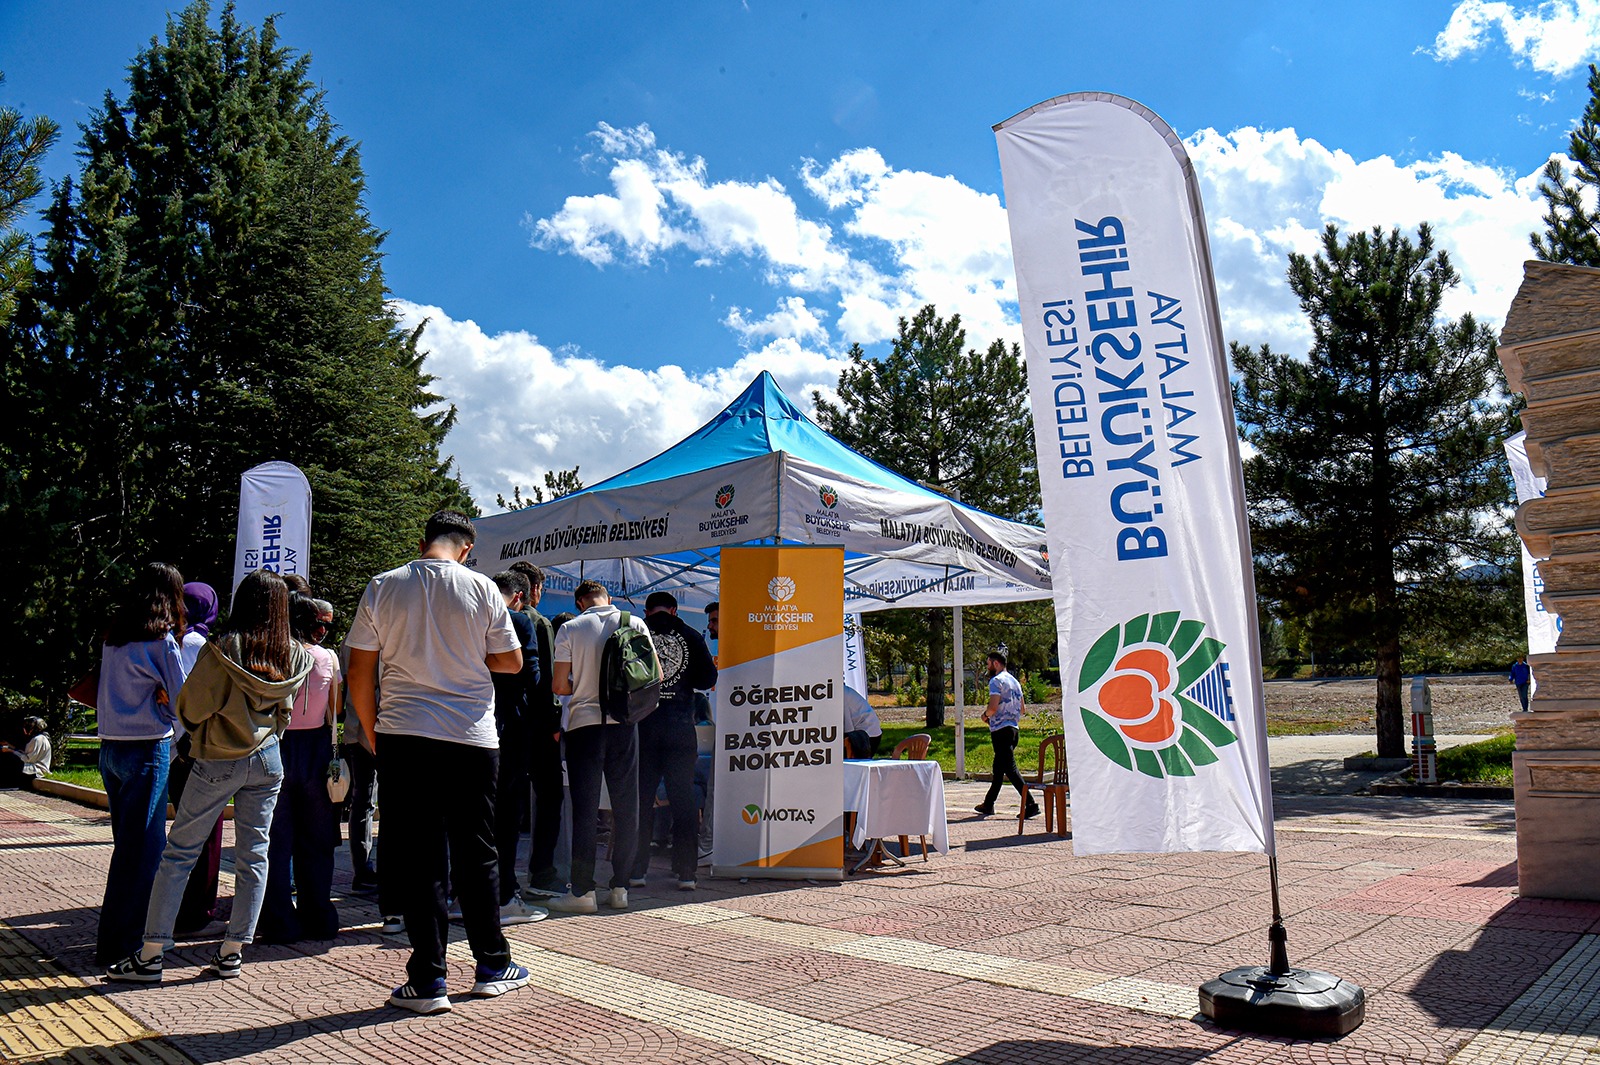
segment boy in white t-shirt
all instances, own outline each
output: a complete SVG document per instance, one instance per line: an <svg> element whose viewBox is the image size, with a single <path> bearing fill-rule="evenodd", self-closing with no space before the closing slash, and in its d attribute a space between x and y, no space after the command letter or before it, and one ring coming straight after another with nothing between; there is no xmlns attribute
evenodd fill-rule
<svg viewBox="0 0 1600 1065"><path fill-rule="evenodd" d="M494 811L499 752L491 672L516 673L522 668L522 653L505 603L493 582L463 565L475 541L475 530L466 515L442 510L429 518L417 560L373 578L363 595L347 640L350 702L377 754L384 780L383 819L385 878L394 876L413 953L407 965L409 982L393 991L389 1004L420 1013L438 1013L452 1008L446 992L444 950L448 935L446 896L447 864L477 968L472 995L491 998L527 984L529 970L513 963L501 926ZM381 673L382 706L376 701Z"/></svg>

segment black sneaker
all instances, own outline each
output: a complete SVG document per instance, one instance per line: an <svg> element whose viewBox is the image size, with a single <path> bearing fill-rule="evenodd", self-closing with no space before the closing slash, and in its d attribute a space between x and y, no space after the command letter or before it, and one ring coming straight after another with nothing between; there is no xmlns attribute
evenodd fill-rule
<svg viewBox="0 0 1600 1065"><path fill-rule="evenodd" d="M132 955L107 967L106 972L106 979L113 981L155 983L161 982L163 977L163 959L160 954L150 961L143 961L137 952Z"/></svg>
<svg viewBox="0 0 1600 1065"><path fill-rule="evenodd" d="M974 807L975 812L983 816L988 816L994 814L994 809L991 804L983 803Z"/></svg>
<svg viewBox="0 0 1600 1065"><path fill-rule="evenodd" d="M568 884L552 873L547 877L531 880L528 886L523 889L522 895L543 898L554 898L563 896L568 893Z"/></svg>
<svg viewBox="0 0 1600 1065"><path fill-rule="evenodd" d="M1023 814L1024 819L1035 817L1041 813L1041 807L1036 803L1030 802L1025 810Z"/></svg>
<svg viewBox="0 0 1600 1065"><path fill-rule="evenodd" d="M430 984L421 986L410 983L396 988L388 999L390 1005L416 1013L427 1014L447 1012L451 1010L452 1005L446 993L446 985L444 979L438 979Z"/></svg>
<svg viewBox="0 0 1600 1065"><path fill-rule="evenodd" d="M242 973L242 957L239 951L224 955L218 951L207 965L207 969L213 972L221 978L227 979L239 977Z"/></svg>

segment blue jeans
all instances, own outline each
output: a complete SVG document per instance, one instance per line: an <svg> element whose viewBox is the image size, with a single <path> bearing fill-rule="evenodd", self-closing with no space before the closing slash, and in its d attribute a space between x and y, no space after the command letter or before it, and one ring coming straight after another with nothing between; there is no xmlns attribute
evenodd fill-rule
<svg viewBox="0 0 1600 1065"><path fill-rule="evenodd" d="M196 760L182 797L157 873L145 923L144 940L170 945L176 916L181 905L187 879L215 823L231 796L234 801L234 859L235 895L226 938L245 943L252 941L265 890L269 849L269 831L284 772L277 738L273 738L252 754L236 760Z"/></svg>
<svg viewBox="0 0 1600 1065"><path fill-rule="evenodd" d="M172 740L168 738L156 740L102 740L98 763L107 793L114 842L97 933L96 963L106 966L127 957L141 946L140 931L167 836L166 804Z"/></svg>

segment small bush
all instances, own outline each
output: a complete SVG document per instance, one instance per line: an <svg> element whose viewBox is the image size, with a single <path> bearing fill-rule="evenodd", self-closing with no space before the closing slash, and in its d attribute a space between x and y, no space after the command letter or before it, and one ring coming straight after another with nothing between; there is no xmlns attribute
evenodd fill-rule
<svg viewBox="0 0 1600 1065"><path fill-rule="evenodd" d="M904 707L924 706L926 702L926 689L922 683L914 679L908 679L900 688L896 696L897 705Z"/></svg>

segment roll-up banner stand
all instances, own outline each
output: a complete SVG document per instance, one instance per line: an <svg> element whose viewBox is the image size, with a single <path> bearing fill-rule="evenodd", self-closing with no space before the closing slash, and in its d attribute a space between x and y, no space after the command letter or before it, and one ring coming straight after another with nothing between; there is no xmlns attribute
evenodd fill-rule
<svg viewBox="0 0 1600 1065"><path fill-rule="evenodd" d="M844 615L844 682L863 696L867 695L868 685L865 646L865 633L860 613L849 613Z"/></svg>
<svg viewBox="0 0 1600 1065"><path fill-rule="evenodd" d="M1521 549L1528 648L1529 655L1549 654L1555 651L1561 629L1561 619L1547 610L1542 602L1543 579L1539 571L1539 560L1532 558L1525 543L1518 537ZM1526 432L1519 432L1505 441L1504 445L1517 494L1519 504L1545 496L1547 487L1546 479L1533 473L1526 449Z"/></svg>
<svg viewBox="0 0 1600 1065"><path fill-rule="evenodd" d="M843 879L842 671L844 636L842 595L844 555L842 548L781 546L722 549L720 631L716 723L713 876Z"/></svg>
<svg viewBox="0 0 1600 1065"><path fill-rule="evenodd" d="M265 569L284 574L298 574L309 577L309 542L312 514L312 496L309 484L303 473L291 463L275 461L256 466L242 474L233 584L235 590L248 574L258 569Z"/></svg>

